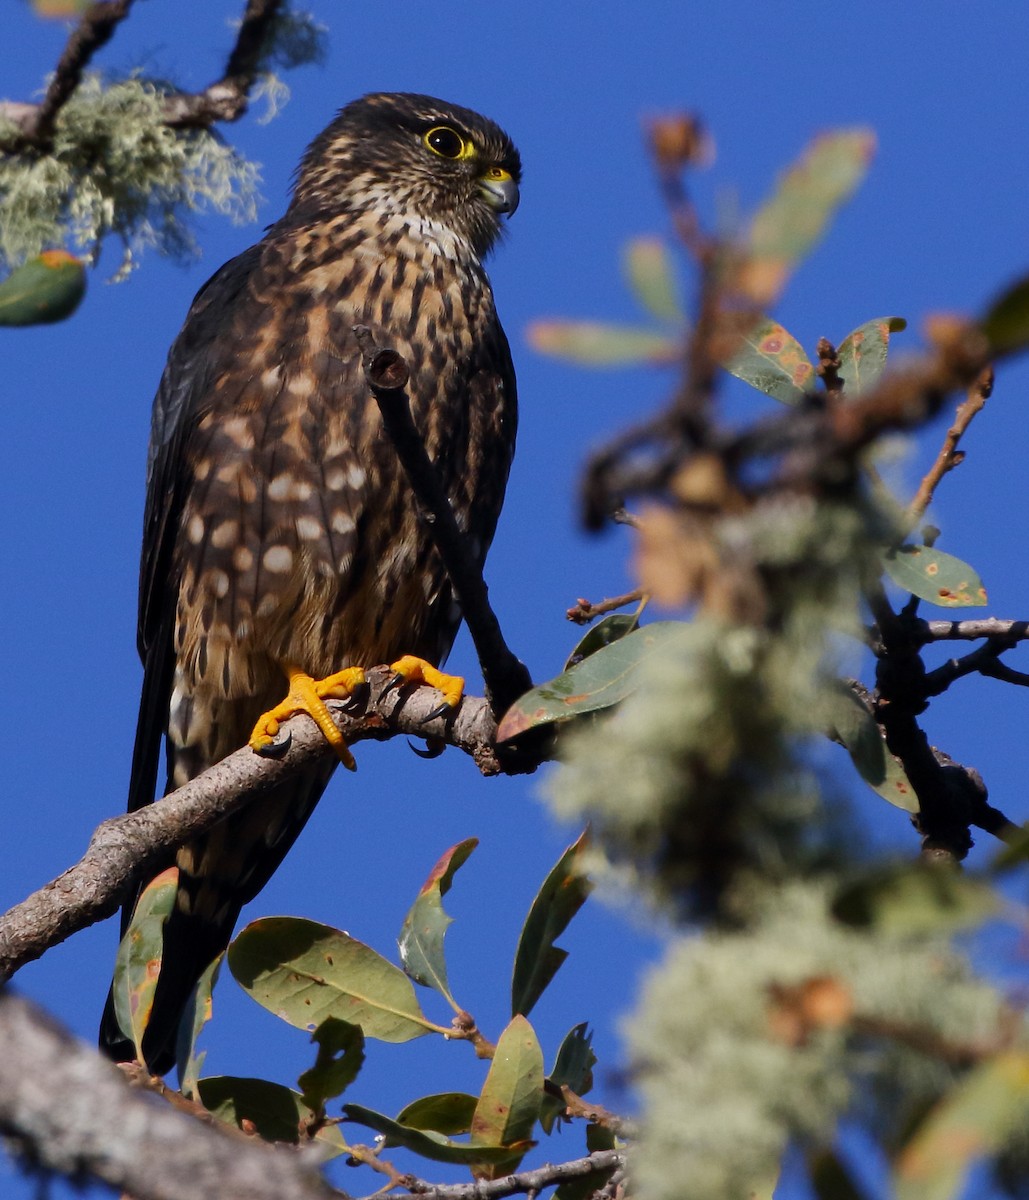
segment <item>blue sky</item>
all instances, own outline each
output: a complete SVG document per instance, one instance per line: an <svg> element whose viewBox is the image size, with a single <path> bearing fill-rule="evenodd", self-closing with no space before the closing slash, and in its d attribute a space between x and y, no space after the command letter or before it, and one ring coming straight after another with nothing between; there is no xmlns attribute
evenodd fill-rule
<svg viewBox="0 0 1029 1200"><path fill-rule="evenodd" d="M628 587L626 531L590 538L578 529L574 497L587 450L660 404L672 380L660 372L582 372L536 356L524 340L527 323L548 314L637 319L618 269L620 249L629 236L667 230L639 132L644 116L683 107L701 112L719 148L715 164L694 186L706 217L757 204L781 169L819 129L869 124L880 144L868 181L794 280L775 315L809 348L878 315L903 314L912 325L896 346L917 347L919 321L928 311L978 311L1004 282L1029 270L1029 156L1025 75L1029 52L1029 10L1014 0L835 4L741 0L492 4L470 0L346 4L315 0L310 8L329 29L329 62L288 74L292 100L271 124L256 112L226 134L262 167L260 224L242 229L214 216L199 222L202 259L184 268L150 255L126 284L110 285L116 247L104 257L79 314L55 328L0 331L0 510L3 514L0 685L8 710L0 873L0 907L6 908L77 859L97 822L123 808L141 671L135 656L135 593L150 403L168 347L198 286L281 212L299 153L347 99L372 90L415 90L439 95L491 115L514 136L526 164L521 206L490 271L518 370L522 417L518 458L486 577L508 639L539 680L556 673L577 635L562 614L580 594L596 600ZM538 798L540 779L483 781L456 752L423 764L400 742L359 746L359 774L335 780L308 829L249 915L299 913L337 924L389 955L406 909L440 852L469 835L482 840L451 892L450 977L458 997L493 1037L504 1024L510 965L521 920L544 874L577 831L557 827ZM968 462L942 486L935 512L944 548L975 563L987 585L992 616L1029 618L1029 557L1024 552L1028 367L1016 363L1000 370L994 397L967 437ZM619 1023L661 938L639 915L591 901L561 941L572 954L533 1016L549 1062L566 1029L588 1019L597 1033L599 1098L617 1109L632 1106L619 1084ZM1029 817L1022 752L1029 697L993 681L971 681L935 703L926 723L932 741L983 772L994 802L1017 821ZM221 72L237 2L142 3L97 62L115 73L137 66L194 89ZM106 990L117 937L113 921L79 935L20 973L17 986L91 1040ZM222 982L207 1066L212 1073L266 1074L290 1084L308 1060L305 1041ZM353 1098L391 1112L425 1089L477 1089L480 1069L463 1046L378 1047ZM0 95L28 99L57 59L66 30L34 18L25 3L3 0ZM878 839L916 850L903 814L856 790L857 817ZM902 475L913 485L940 443L942 422L907 446ZM0 1194L20 1200L33 1192L0 1162ZM462 637L450 662L474 678L471 646ZM410 1055L418 1054L429 1088L408 1082ZM763 403L733 383L734 411ZM343 1186L371 1192L374 1180L342 1179Z"/></svg>

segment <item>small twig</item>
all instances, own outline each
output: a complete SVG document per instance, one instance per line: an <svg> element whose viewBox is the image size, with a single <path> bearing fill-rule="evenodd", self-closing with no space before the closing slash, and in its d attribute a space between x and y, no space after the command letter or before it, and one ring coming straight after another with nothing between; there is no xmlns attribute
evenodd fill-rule
<svg viewBox="0 0 1029 1200"><path fill-rule="evenodd" d="M419 1180L410 1181L405 1185L412 1194L425 1197L429 1200L497 1200L520 1193L530 1194L562 1182L625 1169L626 1155L621 1151L605 1150L596 1152L583 1158L560 1164L547 1164L537 1169L513 1174L494 1180L479 1180L471 1184L437 1185Z"/></svg>
<svg viewBox="0 0 1029 1200"><path fill-rule="evenodd" d="M507 645L490 603L481 570L468 551L466 539L458 527L448 499L413 420L406 388L409 377L408 363L393 349L376 347L370 329L358 325L353 329L364 359L365 376L377 402L386 429L415 496L432 518L430 526L435 546L443 562L477 652L488 697L497 717L533 685L528 671Z"/></svg>
<svg viewBox="0 0 1029 1200"><path fill-rule="evenodd" d="M643 601L646 595L640 588L618 596L609 598L595 604L584 598L579 598L574 606L570 607L565 611L567 619L579 625L584 625L588 624L600 616L632 604L637 604Z"/></svg>
<svg viewBox="0 0 1029 1200"><path fill-rule="evenodd" d="M618 1136L633 1136L636 1132L634 1126L624 1118L598 1104L589 1101L578 1095L567 1085L561 1085L560 1094L566 1106L568 1116L581 1118L607 1129Z"/></svg>
<svg viewBox="0 0 1029 1200"><path fill-rule="evenodd" d="M831 397L837 397L843 390L843 381L838 374L841 365L836 348L827 338L821 337L818 342L816 347L819 360L816 373L821 379L826 392Z"/></svg>
<svg viewBox="0 0 1029 1200"><path fill-rule="evenodd" d="M994 377L993 366L985 366L968 389L965 400L958 407L954 422L948 430L941 448L933 465L922 480L908 510L908 518L912 528L920 521L929 507L936 488L943 477L963 461L964 456L957 448L961 438L976 415L981 411L992 392Z"/></svg>
<svg viewBox="0 0 1029 1200"><path fill-rule="evenodd" d="M472 1044L477 1058L491 1060L495 1057L496 1046L485 1037L478 1028L474 1018L468 1013L462 1010L453 1017L451 1030L446 1034L451 1040L466 1040Z"/></svg>
<svg viewBox="0 0 1029 1200"><path fill-rule="evenodd" d="M942 694L958 679L973 673L988 675L993 674L992 667L996 665L996 657L1011 646L991 640L961 658L954 658L930 672L925 673L923 680L924 695L930 697Z"/></svg>
<svg viewBox="0 0 1029 1200"><path fill-rule="evenodd" d="M1008 683L1018 686L1029 686L1029 674L1016 670L995 658L991 661L987 660L983 665L978 668L980 674Z"/></svg>

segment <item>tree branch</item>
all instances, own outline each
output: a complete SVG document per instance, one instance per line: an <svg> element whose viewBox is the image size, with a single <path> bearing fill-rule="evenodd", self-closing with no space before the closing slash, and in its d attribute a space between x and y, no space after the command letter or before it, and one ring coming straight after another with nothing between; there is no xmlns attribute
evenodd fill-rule
<svg viewBox="0 0 1029 1200"><path fill-rule="evenodd" d="M517 1173L494 1180L480 1180L470 1184L448 1185L436 1185L415 1179L406 1184L410 1193L433 1200L500 1200L504 1197L522 1193L534 1195L546 1188L565 1181L624 1170L627 1156L616 1149L596 1152L583 1158L556 1165L548 1164L538 1169Z"/></svg>
<svg viewBox="0 0 1029 1200"><path fill-rule="evenodd" d="M247 0L235 43L220 78L198 93L172 92L163 98L164 123L172 128L206 127L216 122L237 120L246 112L251 91L260 71L262 57L272 23L284 6L285 0ZM4 148L16 151L27 147L48 148L60 111L74 93L91 58L111 37L119 23L127 16L134 0L98 0L86 12L67 43L45 97L39 105L13 101L0 101L0 118L14 125L18 134Z"/></svg>
<svg viewBox="0 0 1029 1200"><path fill-rule="evenodd" d="M443 562L477 652L488 696L496 716L501 716L517 698L533 686L528 671L507 645L492 607L480 566L473 560L436 471L413 420L406 388L410 373L406 361L394 349L377 347L367 326L357 326L353 329L363 356L365 376L377 402L386 429L417 501L428 512L431 533L437 550Z"/></svg>
<svg viewBox="0 0 1029 1200"><path fill-rule="evenodd" d="M90 1177L130 1194L136 1200L194 1200L201 1196L230 1200L344 1200L344 1194L331 1188L316 1174L317 1158L292 1149L277 1148L214 1123L205 1124L130 1086L117 1067L76 1040L24 1000L7 993L0 995L0 1130L18 1146L25 1159L80 1182Z"/></svg>
<svg viewBox="0 0 1029 1200"><path fill-rule="evenodd" d="M0 917L0 982L74 933L112 914L138 878L150 867L165 859L171 850L211 828L221 819L331 750L320 731L306 717L296 717L284 724L285 737L275 758L263 757L244 747L170 795L135 812L107 820L97 828L81 861ZM494 745L496 726L490 707L482 697L465 697L455 713L430 716L438 707L438 692L424 686L399 695L394 691L382 695L394 676L386 667L369 671L368 701L361 711L330 709L350 745L367 738L385 740L399 734L436 739L459 748L472 757L484 775L532 771L539 761Z"/></svg>

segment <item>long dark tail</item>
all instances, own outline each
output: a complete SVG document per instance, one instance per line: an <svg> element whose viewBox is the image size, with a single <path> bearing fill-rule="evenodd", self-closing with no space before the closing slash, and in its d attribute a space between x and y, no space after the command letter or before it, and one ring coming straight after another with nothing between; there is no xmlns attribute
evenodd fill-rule
<svg viewBox="0 0 1029 1200"><path fill-rule="evenodd" d="M252 900L271 877L305 825L336 766L330 760L260 797L245 809L222 822L201 839L182 848L177 857L180 874L175 906L165 925L162 961L151 1014L142 1043L147 1069L161 1076L174 1066L177 1035L182 1016L201 974L227 946L243 905ZM108 997L101 1024L100 1045L116 1061L132 1061L136 1056L135 1047L117 1023L112 992Z"/></svg>

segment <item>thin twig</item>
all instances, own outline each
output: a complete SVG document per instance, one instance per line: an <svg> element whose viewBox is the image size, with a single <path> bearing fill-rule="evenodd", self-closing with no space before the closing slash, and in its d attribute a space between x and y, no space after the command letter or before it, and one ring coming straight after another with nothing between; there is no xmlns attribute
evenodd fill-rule
<svg viewBox="0 0 1029 1200"><path fill-rule="evenodd" d="M595 604L584 598L579 598L574 606L569 607L566 611L567 619L579 625L586 625L601 616L632 604L640 604L644 599L646 594L640 589L635 589L622 595L606 599Z"/></svg>
<svg viewBox="0 0 1029 1200"><path fill-rule="evenodd" d="M986 366L968 389L965 400L958 407L954 421L948 430L941 448L933 465L923 478L908 510L908 520L912 528L920 521L931 504L935 490L942 478L962 462L964 455L956 448L972 420L983 408L993 389L994 373L992 366Z"/></svg>
<svg viewBox="0 0 1029 1200"><path fill-rule="evenodd" d="M998 638L1011 643L1029 639L1029 621L991 618L958 621L932 620L921 622L918 628L924 642L933 642L949 640L977 640L983 638Z"/></svg>
<svg viewBox="0 0 1029 1200"><path fill-rule="evenodd" d="M415 496L431 517L430 528L435 545L445 567L479 659L489 701L498 717L533 685L528 671L507 645L490 602L481 569L470 554L436 470L415 427L406 388L410 373L406 361L394 349L377 347L367 326L356 326L354 332L363 355L365 375L375 397L386 429Z"/></svg>

